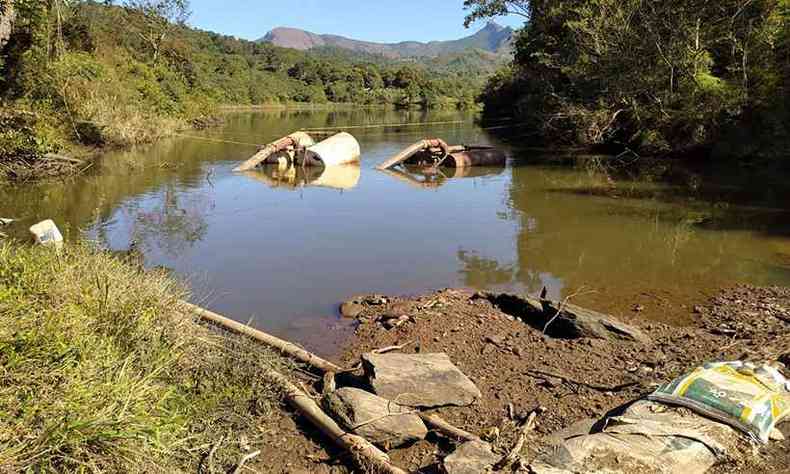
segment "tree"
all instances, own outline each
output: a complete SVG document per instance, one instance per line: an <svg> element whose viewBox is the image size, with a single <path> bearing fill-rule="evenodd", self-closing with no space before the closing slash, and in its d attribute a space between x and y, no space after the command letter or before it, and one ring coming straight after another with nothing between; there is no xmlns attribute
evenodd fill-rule
<svg viewBox="0 0 790 474"><path fill-rule="evenodd" d="M464 9L471 12L466 16L464 24L467 28L477 20L509 15L515 15L523 17L526 21L530 19L530 2L526 0L464 0Z"/></svg>
<svg viewBox="0 0 790 474"><path fill-rule="evenodd" d="M659 152L709 146L762 102L781 95L778 89L776 51L779 30L772 19L784 0L721 0L713 2L690 0L645 1L641 0L548 0L514 1L468 0L465 4L471 11L466 21L517 11L529 20L515 40L516 55L510 72L499 74L492 79L484 93L487 113L519 113L547 138L591 145L603 145Z"/></svg>
<svg viewBox="0 0 790 474"><path fill-rule="evenodd" d="M162 46L172 29L176 25L184 25L191 14L189 0L126 0L125 5L128 12L127 18L129 24L142 41L148 46L151 51L153 63L157 63L160 56Z"/></svg>

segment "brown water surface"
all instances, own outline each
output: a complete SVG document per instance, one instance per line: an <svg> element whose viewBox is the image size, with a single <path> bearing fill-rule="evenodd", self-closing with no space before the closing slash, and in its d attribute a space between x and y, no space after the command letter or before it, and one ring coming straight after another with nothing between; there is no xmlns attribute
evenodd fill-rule
<svg viewBox="0 0 790 474"><path fill-rule="evenodd" d="M786 194L764 185L756 189L748 173L723 171L666 173L671 182L659 182L645 174L630 180L606 171L595 158L563 155L561 160L571 165L556 166L556 154L540 154L513 146L514 140L491 134L473 123L469 114L343 110L339 111L271 111L230 115L224 127L129 151L110 153L88 174L71 180L1 189L0 216L24 219L14 231L20 237L34 221L52 217L72 240L86 236L114 250L139 249L147 266L165 266L189 281L198 303L324 353L334 352L349 330L336 313L338 301L362 293L406 294L453 286L535 293L546 287L554 298L576 295L572 301L627 317L636 314L671 323L683 323L693 317L692 308L721 286L741 281L761 285L790 284L790 221ZM271 168L256 173L232 174L233 166L256 151L250 144L262 144L300 128L423 122L451 122L461 120L466 123L350 129L363 147L361 165L339 169L290 172ZM490 144L503 147L511 154L507 167L428 175L415 172L382 173L374 166L416 139L436 136L451 143Z"/></svg>

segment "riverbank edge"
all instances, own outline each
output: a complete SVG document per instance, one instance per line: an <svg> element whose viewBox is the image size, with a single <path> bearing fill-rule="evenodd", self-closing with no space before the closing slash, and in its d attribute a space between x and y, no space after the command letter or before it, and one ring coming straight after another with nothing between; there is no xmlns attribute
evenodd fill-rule
<svg viewBox="0 0 790 474"><path fill-rule="evenodd" d="M171 472L223 472L260 447L262 464L249 463L264 472L345 472L347 464L323 437L279 405L279 397L261 375L273 368L318 391L321 382L292 371L295 365L257 344L208 328L176 307L186 295L181 286L166 273L146 271L134 264L83 243L57 250L8 242L0 244L0 357L6 369L0 395L0 412L17 413L16 417L0 417L0 467L22 468L17 459L38 459L34 467L68 467L74 461L127 472L167 469ZM786 361L790 353L790 333L780 331L790 304L790 289L741 286L724 290L706 306L693 308L698 320L692 327L679 328L637 320L630 321L653 339L650 344L589 339L567 340L546 337L495 303L498 296L464 289L436 291L409 297L363 297L357 332L338 361L353 367L363 352L398 345L405 352L445 352L483 391L481 402L467 409L442 409L437 412L456 426L486 437L497 426L493 443L499 451L506 452L517 434L516 427L501 421L539 405L546 410L537 427L537 435L523 453L526 460L551 446L552 434L584 418L599 417L610 409L643 395L647 382L608 392L583 386L566 387L567 381L522 372L535 367L564 373L571 380L582 380L593 386L619 386L636 375L655 380L668 379L716 356L725 359L771 357ZM145 438L121 436L112 432L113 420L87 422L80 417L119 415L146 416L151 428L140 431L156 433L156 456L146 451ZM773 444L758 461L747 459L714 472L755 472L790 467L790 442ZM440 462L449 447L423 442L389 453L396 464L411 467L413 458ZM34 419L55 420L52 444L41 445L40 452L52 453L40 458L20 447L31 440L42 444L41 436L20 436L26 430L46 430ZM150 406L130 393L164 390L165 394ZM180 423L170 426L167 417L156 418L172 403L179 407ZM165 450L173 426L190 434ZM140 363L160 360L150 354L167 354L169 369ZM73 387L96 391L69 403ZM51 413L66 407L71 424L57 423L63 416ZM115 421L118 426L146 426L128 419ZM122 376L141 369L134 382ZM120 400L133 409L116 410ZM157 382L150 387L139 385L150 379ZM114 350L101 352L105 344Z"/></svg>
<svg viewBox="0 0 790 474"><path fill-rule="evenodd" d="M353 366L364 353L384 347L402 347L405 353L446 353L459 368L476 383L484 396L469 408L441 408L436 413L454 425L490 440L498 454L507 454L520 436L520 427L511 420L522 419L537 407L541 408L536 431L521 454L524 459L532 460L555 449L559 433L593 420L599 420L612 410L648 395L660 384L673 379L706 362L736 360L790 362L790 288L764 288L742 285L723 289L704 305L689 305L694 321L691 326L677 327L632 317L625 321L648 336L649 342L584 338L549 337L520 318L529 311L510 305L516 298L466 289L449 289L402 297L368 295L354 298L346 308L353 307L358 326L340 358L343 365ZM745 473L782 472L790 466L790 419L778 426L788 440L774 442L761 449L758 456L743 438L739 456L714 468L713 473ZM452 451L427 442L419 442L406 448L388 452L396 465L408 465L418 458L428 471Z"/></svg>

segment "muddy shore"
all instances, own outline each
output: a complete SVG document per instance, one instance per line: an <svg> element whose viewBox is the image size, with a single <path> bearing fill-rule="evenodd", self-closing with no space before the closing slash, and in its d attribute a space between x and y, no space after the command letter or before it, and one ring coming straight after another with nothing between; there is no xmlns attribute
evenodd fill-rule
<svg viewBox="0 0 790 474"><path fill-rule="evenodd" d="M401 351L408 353L446 352L457 366L475 382L484 395L480 401L469 408L443 408L436 412L453 424L490 440L499 454L509 451L518 435L519 425L532 410L541 410L536 428L523 453L526 460L536 457L555 443L554 434L586 420L599 419L612 409L651 393L658 384L671 379L704 362L734 360L783 360L786 364L790 355L790 289L740 286L723 290L706 304L692 308L693 326L677 327L636 320L629 321L649 336L649 342L566 339L547 336L492 303L489 296L464 290L444 290L414 297L361 297L355 309L359 323L354 336L338 361L344 366L355 366L362 353L385 347L407 344ZM346 461L341 453L324 449L331 444L317 436L297 418L295 422L282 419L282 431L267 438L263 456L270 455L265 472L301 473L314 472L347 472ZM756 452L744 442L743 455L740 459L716 468L713 472L790 472L790 441L774 442ZM430 437L407 448L389 451L394 463L413 472L439 472L439 463L454 446L438 437ZM790 440L790 423L786 422L778 428ZM319 381L304 379L305 386L321 387Z"/></svg>

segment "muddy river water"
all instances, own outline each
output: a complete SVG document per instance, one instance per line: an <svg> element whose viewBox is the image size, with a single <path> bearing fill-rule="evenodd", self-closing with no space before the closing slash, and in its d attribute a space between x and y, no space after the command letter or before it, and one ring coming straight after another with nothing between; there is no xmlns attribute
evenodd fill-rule
<svg viewBox="0 0 790 474"><path fill-rule="evenodd" d="M276 111L230 114L224 126L128 151L110 153L78 179L1 189L0 216L23 219L20 237L29 224L52 217L71 240L86 237L114 250L134 249L147 267L164 266L189 282L197 303L325 353L331 353L349 332L336 310L339 301L362 293L409 294L447 286L535 293L546 287L553 298L575 295L572 301L627 318L638 315L679 325L693 317L693 306L724 285L742 282L764 285L790 285L790 219L788 197L770 186L756 186L754 177L743 170L665 173L663 181L644 174L634 179L612 176L596 158L535 151L497 129L482 129L469 114L356 110L326 111ZM298 129L349 126L362 146L361 166L280 176L276 173L233 174L232 167L255 152L255 147ZM452 143L489 144L505 148L509 155L508 166L432 176L417 173L385 174L374 166L413 141L434 135ZM361 126L429 122L434 125L352 128Z"/></svg>

